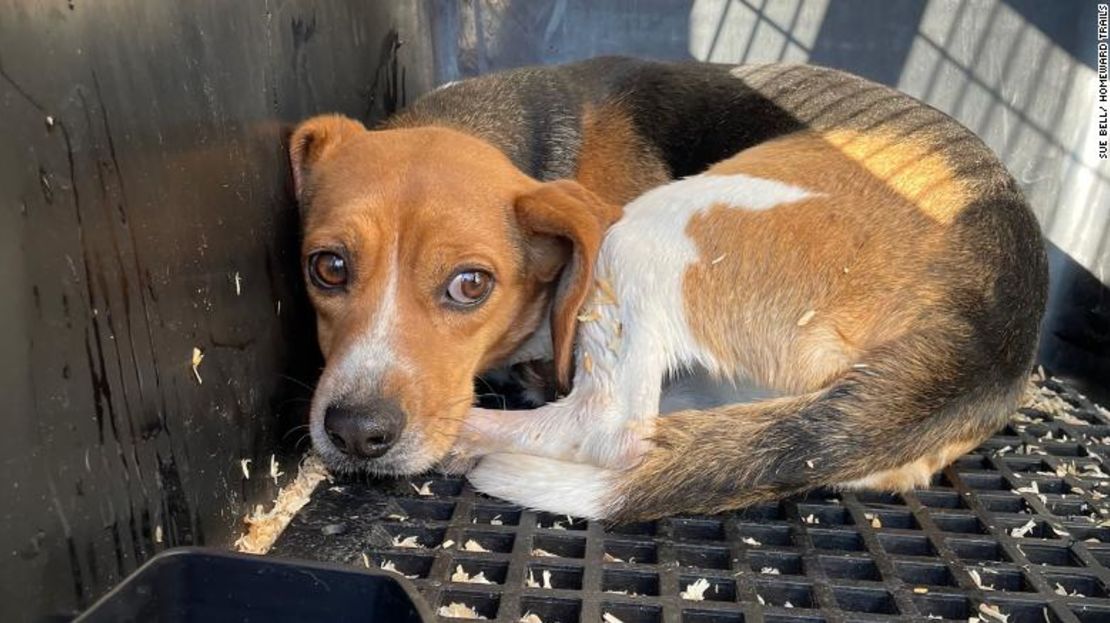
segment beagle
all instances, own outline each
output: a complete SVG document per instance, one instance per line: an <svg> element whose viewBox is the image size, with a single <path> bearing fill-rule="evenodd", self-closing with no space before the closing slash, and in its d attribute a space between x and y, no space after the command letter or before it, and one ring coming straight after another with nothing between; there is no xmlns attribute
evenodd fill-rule
<svg viewBox="0 0 1110 623"><path fill-rule="evenodd" d="M299 125L289 144L295 189L303 210L305 267L326 365L314 397L309 424L317 452L336 469L405 474L481 458L468 476L478 489L537 509L621 521L736 508L823 486L900 490L927 483L931 474L993 433L1016 404L1030 368L1046 297L1046 260L1037 224L1013 179L983 143L951 118L901 93L840 72L811 66L726 67L606 58L558 67L524 69L472 79L435 91L373 132L342 116L319 117ZM551 361L564 397L530 412L474 408L473 377L491 368L536 359Z"/></svg>

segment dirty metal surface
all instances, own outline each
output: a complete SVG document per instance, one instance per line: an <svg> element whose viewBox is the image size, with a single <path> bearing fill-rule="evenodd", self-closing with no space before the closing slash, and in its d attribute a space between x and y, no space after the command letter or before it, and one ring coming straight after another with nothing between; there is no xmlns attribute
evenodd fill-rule
<svg viewBox="0 0 1110 623"><path fill-rule="evenodd" d="M459 602L489 620L561 622L602 621L606 614L623 623L685 622L689 623L974 620L1019 623L1110 621L1110 483L1104 458L1110 454L1110 418L1105 411L1056 381L1043 385L1064 399L1059 409L1021 409L1004 430L936 476L930 488L900 495L825 491L720 516L684 516L643 524L612 526L526 510L475 492L459 477L429 476L397 481L340 480L321 486L275 545L272 555L391 567L412 579L433 610ZM689 600L691 584L708 583L701 600ZM473 582L478 573L488 584Z"/></svg>

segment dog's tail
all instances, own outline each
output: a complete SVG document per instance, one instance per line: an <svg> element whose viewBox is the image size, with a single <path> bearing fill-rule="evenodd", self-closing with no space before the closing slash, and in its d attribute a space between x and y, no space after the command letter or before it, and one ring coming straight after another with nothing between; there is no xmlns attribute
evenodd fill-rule
<svg viewBox="0 0 1110 623"><path fill-rule="evenodd" d="M1003 425L1020 398L1028 376L1028 349L1005 345L996 352L978 352L967 361L969 343L983 346L981 339L953 340L951 326L946 332L916 331L874 351L824 389L809 394L668 415L658 418L653 448L636 467L622 472L516 455L495 455L487 458L470 476L480 490L540 509L619 521L639 521L680 513L714 513L768 501L823 486L900 490L927 483L931 474L975 446Z"/></svg>
<svg viewBox="0 0 1110 623"><path fill-rule="evenodd" d="M688 411L660 418L655 437L656 445L638 466L617 477L613 496L604 502L604 516L620 521L649 519L677 512L712 513L763 502L823 486L901 490L927 484L932 474L997 431L1016 407L1028 378L1029 362L1013 344L1001 345L1000 353L978 352L968 360L968 346L985 344L969 335L954 340L950 326L946 331L917 330L875 350L823 390L807 394L704 411Z"/></svg>

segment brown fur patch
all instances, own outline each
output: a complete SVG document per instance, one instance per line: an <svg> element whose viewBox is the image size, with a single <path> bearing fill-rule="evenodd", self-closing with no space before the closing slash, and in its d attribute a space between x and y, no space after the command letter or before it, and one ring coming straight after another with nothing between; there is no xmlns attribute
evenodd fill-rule
<svg viewBox="0 0 1110 623"><path fill-rule="evenodd" d="M785 393L810 391L826 385L868 350L912 330L920 315L944 303L948 287L928 273L930 260L947 252L944 227L824 139L811 134L800 134L750 149L711 168L710 175L744 174L781 181L812 191L812 197L764 211L745 210L743 206L718 205L691 219L686 232L698 247L701 261L688 269L684 282L686 312L695 338L718 358L727 372L738 372Z"/></svg>
<svg viewBox="0 0 1110 623"><path fill-rule="evenodd" d="M627 112L614 104L587 110L583 117L582 142L578 159L576 179L603 199L614 204L622 206L647 190L670 181L670 175L665 165L645 139L637 131Z"/></svg>
<svg viewBox="0 0 1110 623"><path fill-rule="evenodd" d="M980 439L969 441L954 441L937 452L923 456L900 467L879 471L860 479L839 484L844 489L865 489L883 491L899 492L927 486L933 474L947 466L957 458L978 446Z"/></svg>

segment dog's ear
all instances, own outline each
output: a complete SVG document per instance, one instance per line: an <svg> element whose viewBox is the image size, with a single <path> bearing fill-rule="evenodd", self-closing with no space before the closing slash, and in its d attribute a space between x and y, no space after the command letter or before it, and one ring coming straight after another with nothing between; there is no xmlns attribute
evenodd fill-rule
<svg viewBox="0 0 1110 623"><path fill-rule="evenodd" d="M312 168L317 164L332 150L346 138L358 135L367 129L357 121L341 115L321 115L309 119L299 124L292 133L289 142L289 157L294 186L295 195L298 201L302 201L308 175Z"/></svg>
<svg viewBox="0 0 1110 623"><path fill-rule="evenodd" d="M533 273L538 279L548 282L558 278L551 316L551 329L557 378L560 388L565 391L569 388L578 313L592 288L594 266L605 231L621 214L620 207L608 204L574 181L560 180L544 184L518 198L515 205L516 216L521 227L529 237L529 259Z"/></svg>

